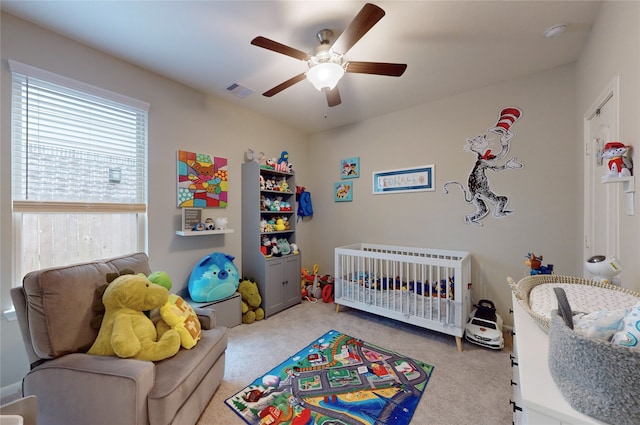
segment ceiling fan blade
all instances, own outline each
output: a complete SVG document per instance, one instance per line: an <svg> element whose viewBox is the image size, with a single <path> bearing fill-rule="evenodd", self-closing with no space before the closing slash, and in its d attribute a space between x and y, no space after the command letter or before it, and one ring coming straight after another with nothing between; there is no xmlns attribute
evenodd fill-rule
<svg viewBox="0 0 640 425"><path fill-rule="evenodd" d="M371 62L363 62L351 61L346 64L346 72L353 73L358 73L382 75L400 77L405 71L408 65L404 64Z"/></svg>
<svg viewBox="0 0 640 425"><path fill-rule="evenodd" d="M333 90L327 91L325 92L327 101L329 107L337 106L341 103L341 99L338 88L336 86Z"/></svg>
<svg viewBox="0 0 640 425"><path fill-rule="evenodd" d="M345 54L363 36L385 15L384 10L377 6L369 3L364 5L364 6L343 32L332 46L333 51L340 54Z"/></svg>
<svg viewBox="0 0 640 425"><path fill-rule="evenodd" d="M309 55L306 53L299 50L260 36L254 38L251 42L251 44L260 47L298 59L304 61L308 59Z"/></svg>
<svg viewBox="0 0 640 425"><path fill-rule="evenodd" d="M289 87L305 79L306 78L305 73L302 73L297 75L267 91L262 94L266 97L271 97Z"/></svg>

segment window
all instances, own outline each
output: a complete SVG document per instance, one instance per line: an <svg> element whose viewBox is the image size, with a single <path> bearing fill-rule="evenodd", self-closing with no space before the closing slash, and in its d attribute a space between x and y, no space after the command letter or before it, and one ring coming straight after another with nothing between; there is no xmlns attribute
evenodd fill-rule
<svg viewBox="0 0 640 425"><path fill-rule="evenodd" d="M146 249L148 104L10 60L13 81L12 92L12 196L14 239L14 283L19 282L28 271L115 256Z"/></svg>

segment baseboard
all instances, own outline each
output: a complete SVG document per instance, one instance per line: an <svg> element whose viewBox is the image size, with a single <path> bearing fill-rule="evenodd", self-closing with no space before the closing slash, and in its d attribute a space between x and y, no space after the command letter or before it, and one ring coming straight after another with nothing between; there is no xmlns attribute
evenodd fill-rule
<svg viewBox="0 0 640 425"><path fill-rule="evenodd" d="M0 405L4 405L10 402L18 399L22 397L22 381L17 382L13 383L6 386L0 387Z"/></svg>

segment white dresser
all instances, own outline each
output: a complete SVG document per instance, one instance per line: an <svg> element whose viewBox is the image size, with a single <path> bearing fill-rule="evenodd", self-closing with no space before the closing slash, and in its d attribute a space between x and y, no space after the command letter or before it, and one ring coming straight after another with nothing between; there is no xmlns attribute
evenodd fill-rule
<svg viewBox="0 0 640 425"><path fill-rule="evenodd" d="M567 425L600 424L604 423L574 410L566 401L555 384L548 369L548 336L522 308L512 294L512 299L514 318L514 352L512 362L514 366L514 397L512 401L514 405L514 423L525 425Z"/></svg>

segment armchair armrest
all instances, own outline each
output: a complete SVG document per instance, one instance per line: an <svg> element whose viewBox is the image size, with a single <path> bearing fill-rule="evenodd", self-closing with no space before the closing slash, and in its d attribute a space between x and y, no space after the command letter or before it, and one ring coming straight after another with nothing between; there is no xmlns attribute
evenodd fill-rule
<svg viewBox="0 0 640 425"><path fill-rule="evenodd" d="M201 328L206 330L215 328L217 323L217 316L216 312L213 308L209 307L194 307L194 310L200 321Z"/></svg>
<svg viewBox="0 0 640 425"><path fill-rule="evenodd" d="M44 423L56 424L71 423L113 424L117 423L138 424L148 424L147 397L154 384L155 376L155 366L153 362L113 357L74 353L48 361L30 371L23 380L23 396L36 395L38 399L38 420ZM73 405L69 405L69 400L74 400Z"/></svg>

